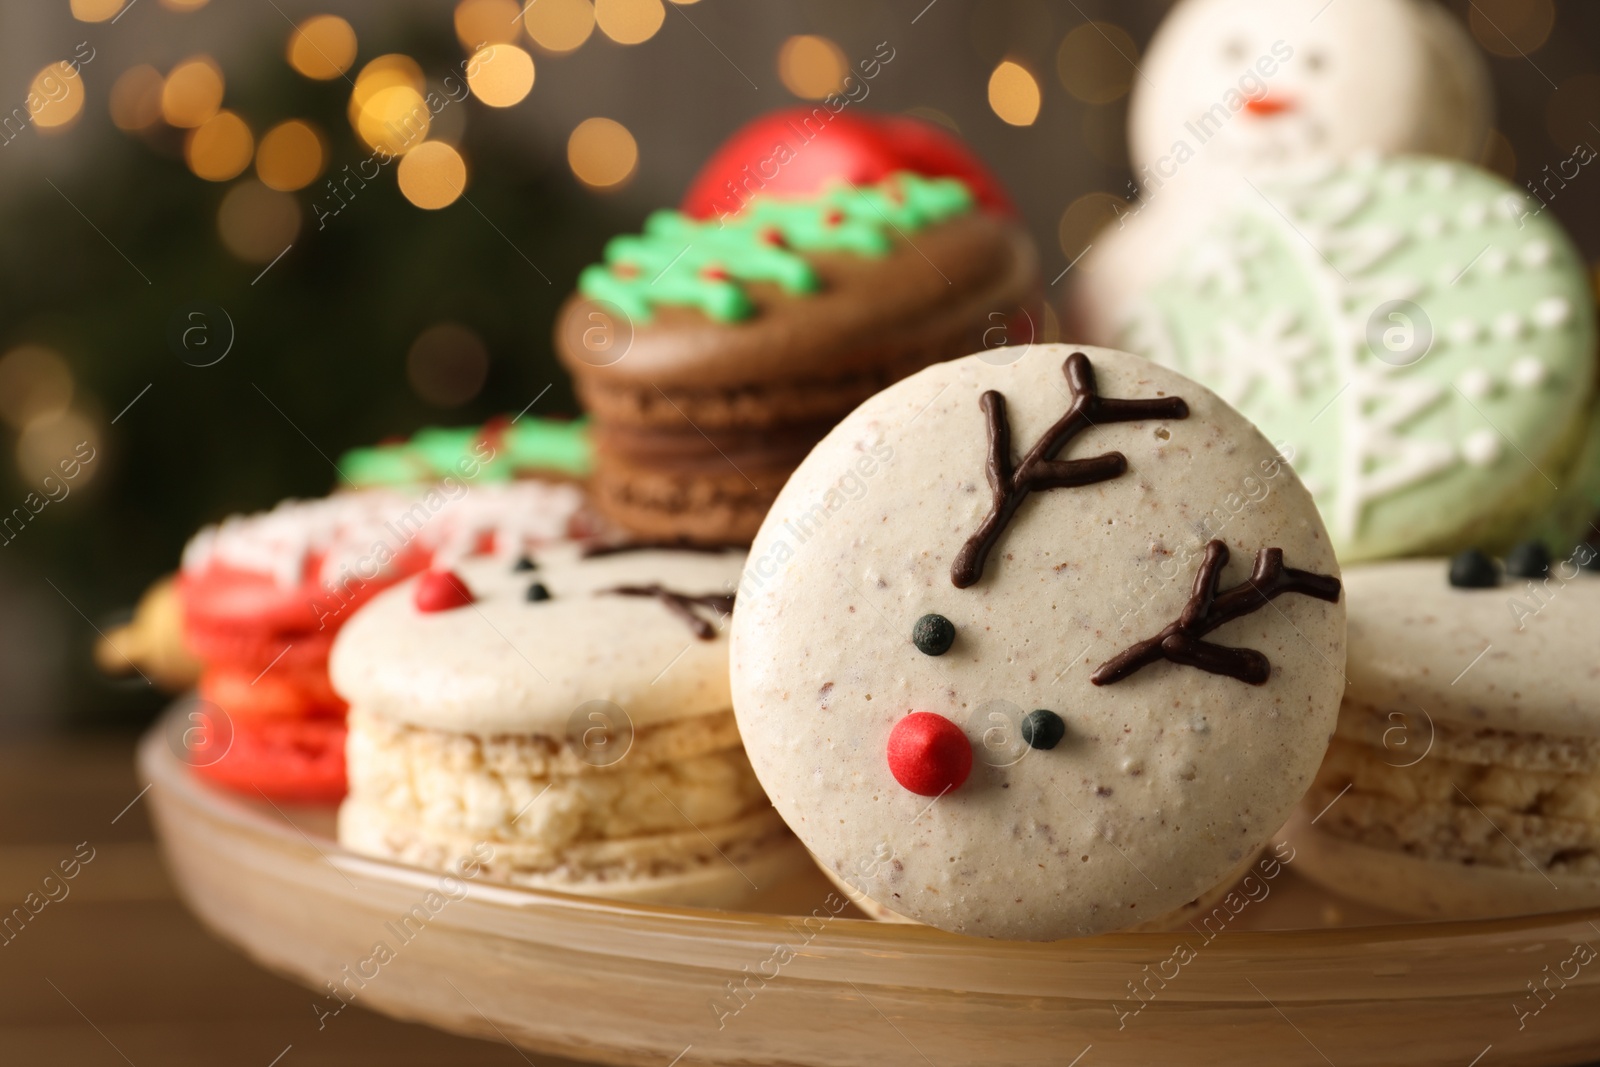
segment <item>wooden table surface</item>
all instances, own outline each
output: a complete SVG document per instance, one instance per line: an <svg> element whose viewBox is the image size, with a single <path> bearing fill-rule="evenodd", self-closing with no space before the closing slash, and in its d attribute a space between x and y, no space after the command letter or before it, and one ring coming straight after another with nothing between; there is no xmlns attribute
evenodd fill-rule
<svg viewBox="0 0 1600 1067"><path fill-rule="evenodd" d="M322 1067L371 1064L386 1067L524 1065L576 1067L569 1062L524 1054L506 1044L460 1038L358 1009L343 1013L319 1031L312 992L263 970L210 935L179 902L160 862L133 768L133 736L0 742L0 919L33 894L57 896L24 925L0 930L0 1065L70 1064L74 1067L180 1067L234 1064L250 1067ZM69 882L43 882L86 841L95 857Z"/></svg>

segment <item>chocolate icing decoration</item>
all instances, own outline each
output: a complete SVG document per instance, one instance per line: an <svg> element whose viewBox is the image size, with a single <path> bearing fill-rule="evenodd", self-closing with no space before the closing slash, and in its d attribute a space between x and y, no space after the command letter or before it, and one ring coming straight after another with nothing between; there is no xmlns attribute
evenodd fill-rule
<svg viewBox="0 0 1600 1067"><path fill-rule="evenodd" d="M1264 655L1254 650L1228 647L1200 640L1205 634L1230 621L1256 611L1283 593L1299 593L1332 603L1338 602L1342 586L1338 578L1284 567L1281 548L1262 548L1256 555L1252 573L1244 582L1219 592L1216 587L1230 552L1221 539L1208 542L1192 593L1178 619L1151 638L1134 645L1097 668L1090 678L1095 685L1111 685L1128 677L1144 667L1164 659L1256 685L1265 684L1272 668Z"/></svg>
<svg viewBox="0 0 1600 1067"><path fill-rule="evenodd" d="M580 549L580 559L590 559L641 551L679 551L706 554L720 554L735 550L748 552L748 544L703 544L680 540L658 540L615 543L590 542Z"/></svg>
<svg viewBox="0 0 1600 1067"><path fill-rule="evenodd" d="M1118 477L1127 471L1127 460L1119 451L1071 461L1052 458L1078 434L1099 424L1155 419L1186 419L1189 407L1182 398L1117 399L1098 396L1092 364L1084 352L1070 354L1062 367L1073 397L1067 411L1033 446L1013 469L1005 397L996 390L985 391L978 400L987 420L988 448L986 475L994 494L990 513L964 544L951 567L953 585L967 589L981 578L986 559L1020 505L1032 491L1084 486Z"/></svg>
<svg viewBox="0 0 1600 1067"><path fill-rule="evenodd" d="M674 614L685 621L695 636L702 640L713 640L716 635L716 627L695 612L694 607L698 606L711 609L721 617L731 614L734 608L735 596L731 594L713 594L693 595L677 592L653 583L641 586L621 586L597 591L597 595L614 595L657 598Z"/></svg>

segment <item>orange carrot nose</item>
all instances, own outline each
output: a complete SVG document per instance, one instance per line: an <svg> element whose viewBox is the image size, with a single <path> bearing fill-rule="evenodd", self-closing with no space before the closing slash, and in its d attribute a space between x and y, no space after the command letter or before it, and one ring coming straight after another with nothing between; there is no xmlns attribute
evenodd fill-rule
<svg viewBox="0 0 1600 1067"><path fill-rule="evenodd" d="M1270 117L1285 112L1294 110L1296 106L1294 102L1286 98L1268 94L1252 98L1247 101L1245 106L1247 111L1253 115L1260 117Z"/></svg>

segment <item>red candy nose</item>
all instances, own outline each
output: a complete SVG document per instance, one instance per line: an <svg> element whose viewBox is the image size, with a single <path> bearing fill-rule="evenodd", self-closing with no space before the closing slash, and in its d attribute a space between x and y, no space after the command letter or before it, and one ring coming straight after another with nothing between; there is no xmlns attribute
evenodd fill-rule
<svg viewBox="0 0 1600 1067"><path fill-rule="evenodd" d="M930 712L913 712L895 724L888 739L887 760L893 777L907 790L922 796L937 796L960 787L968 778L973 762L972 747L961 729L946 717Z"/></svg>
<svg viewBox="0 0 1600 1067"><path fill-rule="evenodd" d="M466 606L474 602L474 597L464 581L452 571L427 571L420 576L414 592L414 603L418 610L424 612L438 612Z"/></svg>
<svg viewBox="0 0 1600 1067"><path fill-rule="evenodd" d="M1247 112L1260 117L1270 117L1295 108L1295 103L1287 98L1268 95L1263 95L1247 100L1245 105Z"/></svg>

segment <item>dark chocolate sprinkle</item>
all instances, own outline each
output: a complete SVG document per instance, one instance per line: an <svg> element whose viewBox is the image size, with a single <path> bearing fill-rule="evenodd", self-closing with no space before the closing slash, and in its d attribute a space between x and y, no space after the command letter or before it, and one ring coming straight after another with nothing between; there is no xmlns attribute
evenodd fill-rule
<svg viewBox="0 0 1600 1067"><path fill-rule="evenodd" d="M1505 558L1505 570L1508 576L1520 578L1540 578L1546 575L1552 562L1549 552L1540 541L1527 541L1514 546Z"/></svg>
<svg viewBox="0 0 1600 1067"><path fill-rule="evenodd" d="M527 588L526 599L530 602L542 602L551 599L551 595L546 586L539 582L534 582Z"/></svg>
<svg viewBox="0 0 1600 1067"><path fill-rule="evenodd" d="M1451 586L1458 588L1483 589L1496 587L1500 580L1499 569L1494 560L1478 549L1468 549L1459 553L1449 561L1448 579Z"/></svg>
<svg viewBox="0 0 1600 1067"><path fill-rule="evenodd" d="M1037 709L1025 716L1021 725L1021 736L1024 742L1034 749L1047 750L1055 748L1065 736L1066 728L1064 720L1054 712L1044 709Z"/></svg>
<svg viewBox="0 0 1600 1067"><path fill-rule="evenodd" d="M919 650L928 656L941 656L950 649L955 639L956 630L952 622L942 615L930 613L917 619L912 629L912 641Z"/></svg>
<svg viewBox="0 0 1600 1067"><path fill-rule="evenodd" d="M535 560L525 554L520 557L514 565L513 572L527 572L537 570L538 566Z"/></svg>

